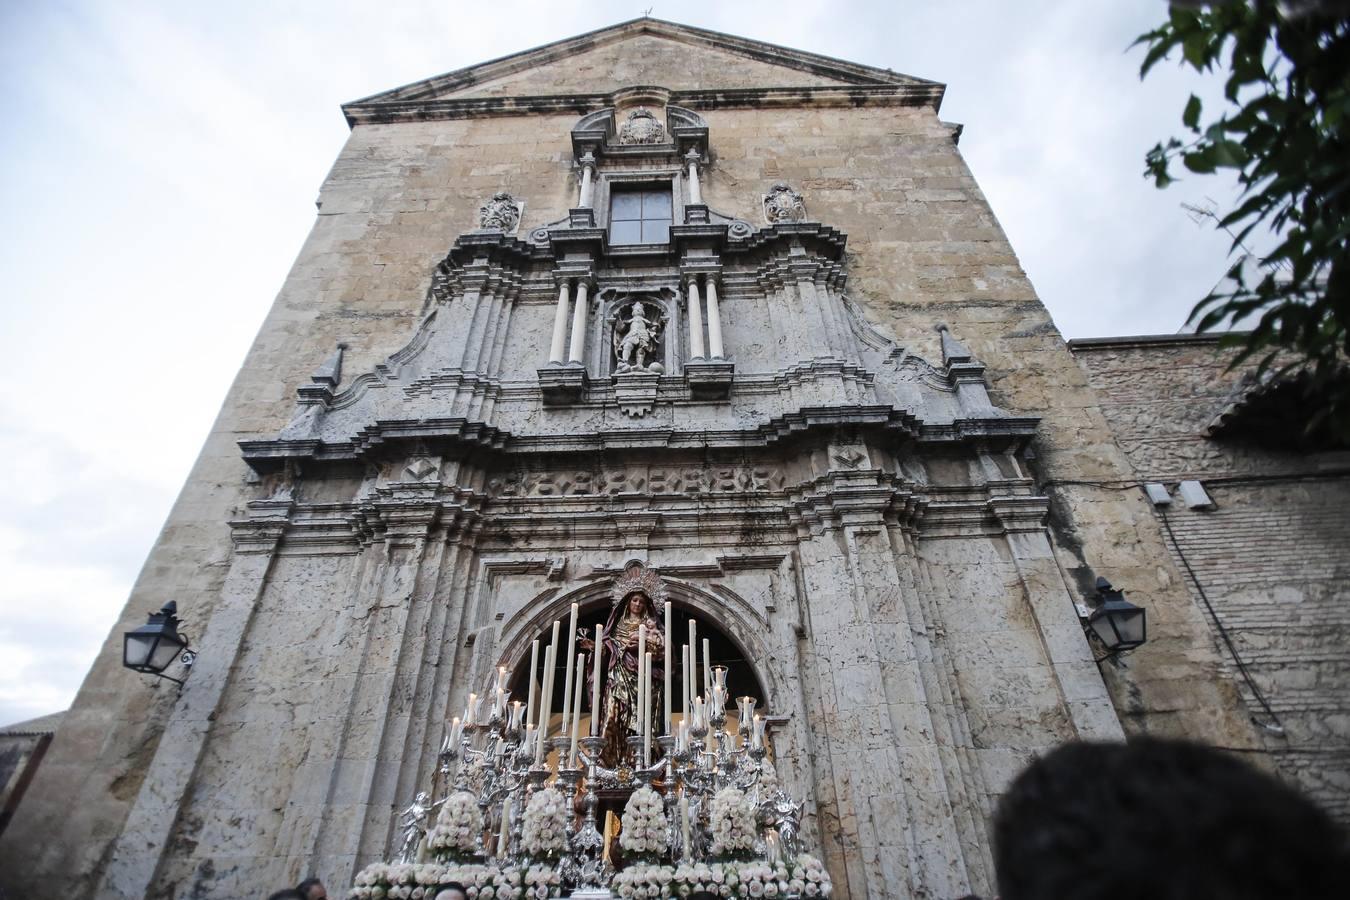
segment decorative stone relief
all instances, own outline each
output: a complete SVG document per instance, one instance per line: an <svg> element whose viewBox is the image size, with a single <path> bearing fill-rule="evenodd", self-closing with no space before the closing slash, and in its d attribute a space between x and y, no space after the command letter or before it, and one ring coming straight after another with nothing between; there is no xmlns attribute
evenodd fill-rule
<svg viewBox="0 0 1350 900"><path fill-rule="evenodd" d="M769 224L774 224L804 221L806 216L804 201L802 195L794 190L785 181L774 184L763 198L764 219Z"/></svg>
<svg viewBox="0 0 1350 900"><path fill-rule="evenodd" d="M515 232L520 223L523 204L504 191L497 193L480 207L479 214L480 229L494 230L509 234Z"/></svg>
<svg viewBox="0 0 1350 900"><path fill-rule="evenodd" d="M642 301L638 300L621 309L615 320L613 335L613 346L616 362L615 372L646 371L660 374L665 370L659 359L661 348L660 339L665 323L665 317L655 304L649 306Z"/></svg>
<svg viewBox="0 0 1350 900"><path fill-rule="evenodd" d="M665 139L665 128L645 106L630 112L619 132L619 143L625 145L646 145L662 143Z"/></svg>
<svg viewBox="0 0 1350 900"><path fill-rule="evenodd" d="M684 468L643 468L569 472L537 472L521 471L506 473L489 481L488 492L491 496L517 498L633 494L662 495L689 495L720 492L745 492L756 493L783 490L787 480L780 469L765 466L747 465L743 466L722 466L706 469Z"/></svg>

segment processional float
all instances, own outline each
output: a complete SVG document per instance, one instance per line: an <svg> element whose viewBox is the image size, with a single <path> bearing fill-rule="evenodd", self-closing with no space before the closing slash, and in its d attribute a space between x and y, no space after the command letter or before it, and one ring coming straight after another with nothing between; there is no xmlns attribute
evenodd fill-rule
<svg viewBox="0 0 1350 900"><path fill-rule="evenodd" d="M555 622L543 659L542 690L534 697L540 641L533 642L527 702L511 701L505 667L497 670L490 701L471 693L463 714L448 723L430 791L421 791L400 816L402 838L397 861L372 863L358 873L349 896L355 900L450 900L449 884L462 884L471 900L539 900L566 895L581 898L759 897L829 897L833 886L822 864L800 846L801 803L792 798L778 780L770 757L765 717L756 714L754 697L737 697L737 722L727 717L727 668L710 662L706 638L700 655L695 621L683 650L682 717L676 723L671 703L671 611L656 573L634 564L615 582L615 604L637 593L664 611L664 640L653 634L651 643L664 654L663 733L656 736L652 706L653 660L644 627L638 631L636 710L625 753L609 767L602 759L606 738L601 732L602 627L596 626L591 655L591 714L589 735L580 735L587 653L578 654L577 603L571 605L565 653L564 707L559 732L551 734L553 684L562 622ZM623 861L617 868L596 816L601 797L625 796L618 842ZM703 692L696 690L702 656Z"/></svg>

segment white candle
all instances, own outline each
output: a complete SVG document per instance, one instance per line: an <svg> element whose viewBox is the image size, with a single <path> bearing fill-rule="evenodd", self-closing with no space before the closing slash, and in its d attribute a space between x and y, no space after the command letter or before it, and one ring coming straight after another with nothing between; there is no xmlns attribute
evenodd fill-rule
<svg viewBox="0 0 1350 900"><path fill-rule="evenodd" d="M651 726L651 704L652 658L650 652L644 655L645 661L643 683L646 689L644 693L643 722L643 766L650 766Z"/></svg>
<svg viewBox="0 0 1350 900"><path fill-rule="evenodd" d="M511 797L508 795L503 802L501 818L501 825L498 846L498 857L503 859L506 855L509 830L510 810Z"/></svg>
<svg viewBox="0 0 1350 900"><path fill-rule="evenodd" d="M532 642L530 668L528 678L528 693L526 707L527 725L533 725L535 714L535 700L536 692L535 681L538 669L539 640L535 638Z"/></svg>
<svg viewBox="0 0 1350 900"><path fill-rule="evenodd" d="M545 671L539 707L540 711L535 759L535 766L542 766L544 761L551 710L551 700L554 665L555 645L550 645L545 652Z"/></svg>
<svg viewBox="0 0 1350 900"><path fill-rule="evenodd" d="M704 678L703 693L705 697L711 697L711 674L710 651L710 644L709 639L704 638L702 644L702 661Z"/></svg>
<svg viewBox="0 0 1350 900"><path fill-rule="evenodd" d="M671 679L672 675L672 657L671 642L672 632L671 603L665 602L664 659L664 693L663 697L664 705L663 734L669 734L673 732Z"/></svg>
<svg viewBox="0 0 1350 900"><path fill-rule="evenodd" d="M572 728L571 741L568 760L568 768L575 768L577 763L577 752L580 733L579 723L580 719L581 699L583 693L584 665L584 655L578 654L576 663L574 706L572 713Z"/></svg>
<svg viewBox="0 0 1350 900"><path fill-rule="evenodd" d="M462 736L463 723L460 717L453 717L451 725L450 734L447 741L447 749L451 750L458 751Z"/></svg>
<svg viewBox="0 0 1350 900"><path fill-rule="evenodd" d="M685 859L692 859L692 854L690 844L690 819L687 795L681 794L679 802L680 808L683 855Z"/></svg>
<svg viewBox="0 0 1350 900"><path fill-rule="evenodd" d="M599 623L595 627L592 696L592 706L590 736L594 737L598 735L601 718L600 703L601 671L601 663L603 654L602 627Z"/></svg>
<svg viewBox="0 0 1350 900"><path fill-rule="evenodd" d="M760 714L755 714L753 719L752 740L752 748L757 750L763 747L765 731L765 722Z"/></svg>
<svg viewBox="0 0 1350 900"><path fill-rule="evenodd" d="M689 636L688 646L689 650L689 667L686 672L686 677L689 687L689 694L691 698L697 694L695 675L697 671L698 646L697 641L697 628L695 619L691 616L688 624Z"/></svg>
<svg viewBox="0 0 1350 900"><path fill-rule="evenodd" d="M567 649L565 660L566 669L564 686L565 694L562 712L562 734L566 735L572 706L572 697L574 662L578 609L578 603L572 602L570 610Z"/></svg>
<svg viewBox="0 0 1350 900"><path fill-rule="evenodd" d="M477 724L479 702L476 693L470 693L466 707L464 718L466 725L472 725Z"/></svg>
<svg viewBox="0 0 1350 900"><path fill-rule="evenodd" d="M638 689L637 706L636 714L641 716L646 706L646 696L650 689L650 683L644 672L644 662L646 658L646 625L640 625L638 632ZM644 734L644 724L640 723L637 730L639 735Z"/></svg>
<svg viewBox="0 0 1350 900"><path fill-rule="evenodd" d="M642 722L641 718L644 707L644 694L645 682L643 677L645 653L639 653L638 657L636 706L633 711L634 729L639 738L642 734Z"/></svg>
<svg viewBox="0 0 1350 900"><path fill-rule="evenodd" d="M689 716L689 682L688 678L689 664L689 645L686 644L682 649L682 719L687 721Z"/></svg>

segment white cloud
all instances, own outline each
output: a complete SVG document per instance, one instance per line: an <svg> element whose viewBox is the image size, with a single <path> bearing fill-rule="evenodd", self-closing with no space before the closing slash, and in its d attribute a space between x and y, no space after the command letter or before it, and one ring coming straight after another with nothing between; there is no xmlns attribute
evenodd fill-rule
<svg viewBox="0 0 1350 900"><path fill-rule="evenodd" d="M0 352L7 388L0 401L0 449L9 464L0 489L0 564L6 580L0 636L0 724L66 705L121 605L256 329L313 220L313 196L347 134L338 104L390 87L634 17L642 6L608 1L581 6L540 2L280 4L248 0L226 5L91 1L72 4L6 4L0 12L0 63L8 90L0 94L0 196L0 267L8 274L0 311ZM1225 239L1198 231L1176 204L1219 188L1201 179L1160 194L1138 177L1145 147L1176 128L1187 79L1168 71L1140 86L1126 44L1162 15L1163 4L1005 3L903 4L879 2L726 3L693 0L655 15L948 82L944 118L968 125L961 146L1043 298L1068 336L1176 330L1189 306L1222 272ZM26 627L60 635L56 644L33 645Z"/></svg>

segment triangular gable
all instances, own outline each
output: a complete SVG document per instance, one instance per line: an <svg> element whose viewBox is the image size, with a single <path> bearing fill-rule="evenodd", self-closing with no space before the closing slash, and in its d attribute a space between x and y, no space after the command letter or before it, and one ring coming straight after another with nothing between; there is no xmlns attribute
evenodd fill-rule
<svg viewBox="0 0 1350 900"><path fill-rule="evenodd" d="M396 102L608 92L625 85L652 84L675 89L823 86L940 86L936 82L712 31L649 18L641 18L414 83L352 102L351 106Z"/></svg>

